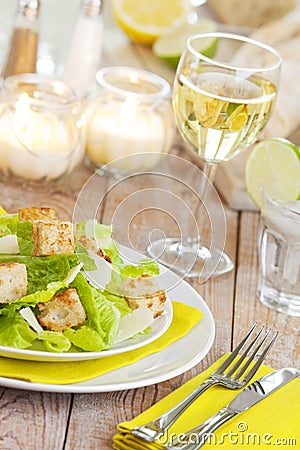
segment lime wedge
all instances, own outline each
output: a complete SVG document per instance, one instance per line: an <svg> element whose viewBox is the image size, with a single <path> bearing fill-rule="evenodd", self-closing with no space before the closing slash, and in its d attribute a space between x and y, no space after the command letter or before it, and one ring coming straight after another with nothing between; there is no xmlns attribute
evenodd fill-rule
<svg viewBox="0 0 300 450"><path fill-rule="evenodd" d="M277 138L266 139L255 145L247 160L245 170L245 179L247 192L257 206L261 209L262 197L261 191L262 187L270 197L282 202L293 201L299 199L300 189L300 150L296 145L285 139Z"/></svg>
<svg viewBox="0 0 300 450"><path fill-rule="evenodd" d="M176 69L178 63L181 55L185 47L187 38L192 35L207 32L212 32L217 31L217 23L208 19L200 19L194 23L185 23L160 36L154 43L153 47L152 47L154 54L174 68ZM209 57L214 57L217 47L217 38L213 39L208 39L203 49L199 49L202 53Z"/></svg>

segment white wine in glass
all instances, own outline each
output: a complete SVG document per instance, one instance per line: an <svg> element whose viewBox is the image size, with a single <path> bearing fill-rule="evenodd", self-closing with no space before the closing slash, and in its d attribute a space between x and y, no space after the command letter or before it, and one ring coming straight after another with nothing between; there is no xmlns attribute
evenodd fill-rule
<svg viewBox="0 0 300 450"><path fill-rule="evenodd" d="M173 108L179 131L189 148L195 152L203 162L203 173L207 176L204 186L202 182L200 196L204 205L209 182L213 182L216 167L221 162L230 160L255 141L268 121L272 112L277 93L281 62L281 58L277 51L270 46L246 37L227 33L216 32L191 36L188 40L177 69L174 85L173 100ZM183 239L169 238L159 241L152 242L148 249L151 256L185 276L199 276L203 281L214 275L220 275L233 269L232 260L221 249L203 244L199 236L189 236ZM215 57L208 57L202 49L217 49Z"/></svg>

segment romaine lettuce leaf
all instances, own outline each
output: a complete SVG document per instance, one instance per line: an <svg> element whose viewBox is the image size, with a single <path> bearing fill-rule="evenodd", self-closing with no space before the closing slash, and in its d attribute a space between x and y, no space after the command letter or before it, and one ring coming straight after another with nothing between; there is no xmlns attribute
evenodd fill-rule
<svg viewBox="0 0 300 450"><path fill-rule="evenodd" d="M120 272L124 277L131 278L135 278L146 274L149 275L155 275L153 276L159 275L159 268L155 260L149 259L145 259L138 261L138 265L127 265L120 267Z"/></svg>
<svg viewBox="0 0 300 450"><path fill-rule="evenodd" d="M71 345L71 343L69 339L61 332L57 332L46 330L45 330L37 335L37 339L42 341L44 346L48 352L66 352L70 349Z"/></svg>
<svg viewBox="0 0 300 450"><path fill-rule="evenodd" d="M89 271L98 269L97 268L97 267L94 260L89 256L88 252L83 251L83 246L77 249L79 250L75 250L75 254L63 255L66 256L69 262L71 268L79 264L79 263L83 263L83 266L84 270Z"/></svg>
<svg viewBox="0 0 300 450"><path fill-rule="evenodd" d="M69 328L63 332L65 337L74 345L79 348L85 351L102 351L105 347L104 341L97 331L89 326L83 325L77 329Z"/></svg>
<svg viewBox="0 0 300 450"><path fill-rule="evenodd" d="M35 332L29 325L27 321L16 311L12 308L8 307L0 310L0 345L16 348L26 348L30 347L36 339L43 341L44 347L51 352L65 352L69 350L71 346L70 341L62 333L50 331L43 331L40 333Z"/></svg>
<svg viewBox="0 0 300 450"><path fill-rule="evenodd" d="M32 237L32 223L30 222L24 222L18 221L17 224L17 229L16 234L17 234L20 251L20 255L25 255L23 256L29 255L30 257L32 250L33 246Z"/></svg>
<svg viewBox="0 0 300 450"><path fill-rule="evenodd" d="M75 288L80 298L82 304L86 312L88 318L85 324L96 330L103 339L105 336L105 332L101 326L101 321L100 312L97 307L94 297L92 289L84 277L80 272L69 286Z"/></svg>
<svg viewBox="0 0 300 450"><path fill-rule="evenodd" d="M105 348L109 348L113 345L118 328L121 314L115 304L110 301L98 290L94 288L91 288L93 293L96 305L100 315L101 326L105 333L104 340L105 344Z"/></svg>
<svg viewBox="0 0 300 450"><path fill-rule="evenodd" d="M30 347L32 343L37 337L37 333L30 328L26 320L25 321L19 313L15 313L12 309L11 311L6 308L4 310L0 310L0 345L5 346L16 348L26 348Z"/></svg>
<svg viewBox="0 0 300 450"><path fill-rule="evenodd" d="M16 234L17 232L18 215L16 214L7 214L5 215L0 215L0 235L2 236L10 234Z"/></svg>
<svg viewBox="0 0 300 450"><path fill-rule="evenodd" d="M105 290L103 293L103 294L106 298L108 300L114 304L114 305L119 311L121 315L121 317L128 314L132 312L132 310L129 306L124 297L116 295L114 295Z"/></svg>

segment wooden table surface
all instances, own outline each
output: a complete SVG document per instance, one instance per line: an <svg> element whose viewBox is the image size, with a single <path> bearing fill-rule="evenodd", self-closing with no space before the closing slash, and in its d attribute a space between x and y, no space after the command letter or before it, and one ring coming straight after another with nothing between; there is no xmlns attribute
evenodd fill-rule
<svg viewBox="0 0 300 450"><path fill-rule="evenodd" d="M213 315L216 327L216 335L213 345L206 357L195 367L179 376L158 384L125 391L85 394L53 393L17 390L0 387L0 449L5 450L88 450L97 449L106 450L112 448L112 438L119 422L130 419L149 407L198 373L205 369L224 353L229 351L253 322L264 323L281 333L266 362L274 368L286 366L300 367L300 347L299 318L293 318L267 308L259 302L257 293L258 273L257 247L256 240L259 221L259 214L255 212L240 212L231 210L225 205L227 228L226 251L234 262L235 268L231 273L217 278L213 278L201 285L194 279L187 280L205 300ZM72 219L77 197L83 184L92 175L92 171L82 164L72 175L53 187L41 187L37 189L24 189L17 184L1 183L1 203L10 212L14 212L20 207L28 205L55 207L61 218ZM150 50L132 44L110 19L106 21L104 52L102 65L127 65L145 68L162 76L172 83L174 72L154 57ZM108 223L123 197L124 193L117 190L101 207L100 215L104 223ZM99 181L98 195L105 193L109 180L104 178ZM183 150L173 150L178 156L187 157ZM138 236L143 236L143 223L141 223ZM89 205L87 204L85 214L89 215ZM142 245L142 238L138 237L139 245Z"/></svg>

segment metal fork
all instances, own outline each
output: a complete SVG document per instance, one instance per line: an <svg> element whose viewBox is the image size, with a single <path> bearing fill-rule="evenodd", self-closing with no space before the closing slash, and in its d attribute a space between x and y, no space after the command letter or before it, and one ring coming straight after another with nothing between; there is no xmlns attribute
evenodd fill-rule
<svg viewBox="0 0 300 450"><path fill-rule="evenodd" d="M218 384L230 389L239 389L245 386L252 378L260 367L273 344L279 332L275 332L268 344L266 342L268 337L272 329L263 334L265 326L262 326L256 335L239 356L239 353L255 330L257 324L255 323L246 335L233 351L217 369L202 383L183 400L165 413L144 425L132 429L131 433L136 436L148 442L152 442L162 437L183 412L203 393L210 387ZM266 343L265 347L255 363L246 374L246 372L255 357Z"/></svg>

